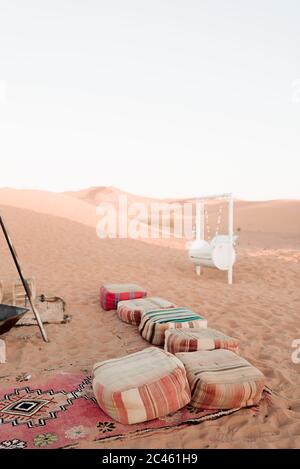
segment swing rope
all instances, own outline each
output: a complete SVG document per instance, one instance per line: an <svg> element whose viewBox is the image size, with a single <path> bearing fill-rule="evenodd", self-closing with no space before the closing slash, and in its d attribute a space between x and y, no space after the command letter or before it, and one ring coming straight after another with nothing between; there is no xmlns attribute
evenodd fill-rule
<svg viewBox="0 0 300 469"><path fill-rule="evenodd" d="M217 223L216 222L215 236L218 236L220 231L221 224L223 212L223 208L222 205L220 205L218 210ZM211 227L209 223L209 218L207 209L205 208L204 210L206 227L207 233L207 240L210 241L211 241Z"/></svg>

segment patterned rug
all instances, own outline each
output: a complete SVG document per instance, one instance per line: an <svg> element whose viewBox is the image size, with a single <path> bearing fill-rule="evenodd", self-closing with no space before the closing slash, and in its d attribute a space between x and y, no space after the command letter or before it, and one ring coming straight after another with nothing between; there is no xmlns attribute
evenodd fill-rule
<svg viewBox="0 0 300 469"><path fill-rule="evenodd" d="M0 393L0 449L60 448L75 447L79 441L98 441L128 438L159 431L191 425L195 425L207 420L213 420L236 412L240 409L213 411L199 410L189 406L171 415L145 423L133 425L123 425L113 420L101 411L93 396L91 384L91 378L83 375L61 373L42 383L36 383L24 387L8 389ZM270 397L270 392L266 391L262 400L268 401ZM252 408L255 412L258 408Z"/></svg>

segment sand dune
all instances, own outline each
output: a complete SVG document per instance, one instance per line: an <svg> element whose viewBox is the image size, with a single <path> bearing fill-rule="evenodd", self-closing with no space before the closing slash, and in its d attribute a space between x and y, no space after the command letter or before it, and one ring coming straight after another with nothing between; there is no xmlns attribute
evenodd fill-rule
<svg viewBox="0 0 300 469"><path fill-rule="evenodd" d="M131 240L101 240L97 238L92 220L94 209L93 204L71 195L31 191L16 191L4 189L0 191L0 210L6 221L13 238L26 275L36 277L38 293L62 296L67 302L67 313L73 317L69 324L45 326L51 341L48 345L42 341L36 326L15 328L4 336L7 344L7 363L0 366L0 387L7 387L20 372L29 372L34 377L53 374L58 370L89 373L94 362L140 350L148 345L139 335L136 329L121 322L114 312L101 311L98 299L100 285L107 282L141 282L151 295L161 295L178 304L192 308L206 316L210 325L240 339L242 355L265 373L269 386L284 396L269 412L256 415L247 409L223 419L157 436L153 435L128 442L90 443L91 447L108 447L223 448L260 447L293 448L300 446L300 367L291 361L292 341L300 338L299 306L300 252L299 201L280 201L259 203L237 202L237 214L241 228L234 286L227 286L224 273L207 269L200 279L196 276L184 250ZM4 242L0 238L0 279L4 281L6 302L11 302L11 284L17 276Z"/></svg>
<svg viewBox="0 0 300 469"><path fill-rule="evenodd" d="M282 233L300 233L300 200L276 200L257 202L235 200L235 227L247 232ZM93 205L108 202L118 205L118 199L120 195L126 195L128 199L128 203L141 202L149 205L153 202L163 202L184 203L184 199L155 199L147 197L142 197L124 192L112 187L99 187L97 188L91 188L76 192L77 191L65 193L79 200L83 200ZM209 205L213 215L217 212L218 202ZM225 211L226 205L222 203Z"/></svg>
<svg viewBox="0 0 300 469"><path fill-rule="evenodd" d="M101 188L92 188L74 192L59 193L31 190L0 189L0 204L34 211L39 213L57 216L95 228L98 219L95 207L102 203L111 203L118 207L119 195L127 195L129 204L135 202L145 203L148 207L152 202L167 202L165 200L146 198L124 192L112 187L105 187ZM242 232L300 234L300 201L294 200L276 200L265 202L235 201L235 228ZM216 204L208 208L213 232L216 222L217 206ZM221 227L226 227L226 205L223 204L224 210L223 223Z"/></svg>
<svg viewBox="0 0 300 469"><path fill-rule="evenodd" d="M300 200L275 200L277 201L259 202L250 202L238 201L236 204L236 217L237 223L243 231L281 233L300 233Z"/></svg>
<svg viewBox="0 0 300 469"><path fill-rule="evenodd" d="M57 216L86 225L96 227L96 215L95 208L89 204L85 202L65 194L33 190L22 190L8 189L0 189L0 204L30 210L38 213Z"/></svg>
<svg viewBox="0 0 300 469"><path fill-rule="evenodd" d="M140 196L123 191L111 186L107 187L103 187L93 187L85 189L78 191L73 191L65 192L64 194L86 202L94 206L99 204L108 202L117 205L120 196L126 196L128 200L128 203L139 202L149 204L158 200L154 198Z"/></svg>

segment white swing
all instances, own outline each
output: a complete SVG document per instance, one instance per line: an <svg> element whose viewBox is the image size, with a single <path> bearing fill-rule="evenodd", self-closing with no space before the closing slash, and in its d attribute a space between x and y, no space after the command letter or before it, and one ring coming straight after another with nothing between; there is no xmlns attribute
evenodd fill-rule
<svg viewBox="0 0 300 469"><path fill-rule="evenodd" d="M232 284L233 276L233 268L236 258L236 253L234 247L237 237L233 232L233 199L232 194L223 194L219 196L203 197L196 200L196 240L191 243L189 247L189 258L196 266L196 271L199 276L201 272L201 267L207 267L216 268L222 271L228 271L228 284ZM222 206L220 206L218 214L215 235L211 240L210 226L208 220L208 213L204 206L204 200L216 198L226 199L228 206L228 234L219 234L223 211ZM207 233L207 241L205 240L204 231L204 221L206 221Z"/></svg>

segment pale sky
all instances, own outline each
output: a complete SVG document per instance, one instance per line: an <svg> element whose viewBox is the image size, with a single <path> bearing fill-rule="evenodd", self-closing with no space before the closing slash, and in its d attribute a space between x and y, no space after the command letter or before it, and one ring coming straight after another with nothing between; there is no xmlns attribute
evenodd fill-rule
<svg viewBox="0 0 300 469"><path fill-rule="evenodd" d="M0 0L0 187L33 188L60 191L101 185L112 185L137 194L162 197L182 197L231 191L237 197L249 199L300 198L300 1L296 0L45 0Z"/></svg>

